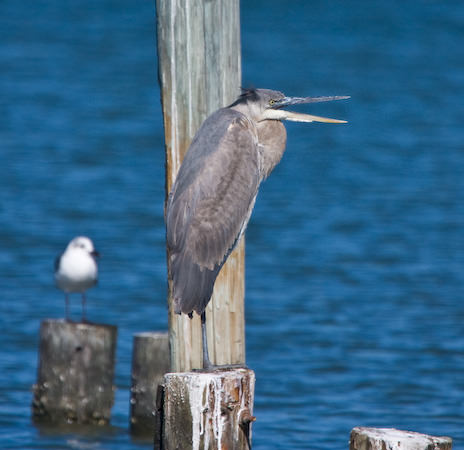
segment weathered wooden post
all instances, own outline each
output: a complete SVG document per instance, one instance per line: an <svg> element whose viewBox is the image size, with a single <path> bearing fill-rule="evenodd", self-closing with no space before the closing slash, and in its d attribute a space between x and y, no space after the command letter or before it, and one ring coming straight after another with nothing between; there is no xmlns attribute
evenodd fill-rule
<svg viewBox="0 0 464 450"><path fill-rule="evenodd" d="M167 374L165 378L164 407L164 425L162 432L160 449L228 449L247 450L251 448L250 441L250 425L255 419L252 414L253 400L255 379L253 371L245 369L218 371L206 373L177 373Z"/></svg>
<svg viewBox="0 0 464 450"><path fill-rule="evenodd" d="M164 376L170 369L170 360L168 334L159 332L145 332L134 335L133 344L132 369L132 381L130 406L130 430L132 434L139 436L146 436L152 438L155 428L156 402L157 398L158 386L164 383Z"/></svg>
<svg viewBox="0 0 464 450"><path fill-rule="evenodd" d="M170 191L183 158L195 133L207 116L216 110L233 102L240 92L241 79L240 30L239 0L188 0L181 2L174 0L156 0L159 71L166 143L166 193ZM158 396L159 425L155 438L155 448L173 449L177 448L210 449L247 449L250 445L250 425L253 420L254 373L248 369L237 369L209 372L187 372L202 367L200 319L197 315L191 320L185 315L175 315L169 298L169 329L172 373L165 375L164 395ZM213 364L243 364L245 360L244 313L244 244L243 238L226 263L216 281L213 296L206 310L210 359ZM170 271L168 266L168 280L170 285Z"/></svg>
<svg viewBox="0 0 464 450"><path fill-rule="evenodd" d="M37 384L33 386L34 397L32 407L34 420L56 423L71 423L103 425L109 423L114 397L114 388L113 383L117 328L111 325L72 322L48 319L42 322L40 330L39 362Z"/></svg>
<svg viewBox="0 0 464 450"><path fill-rule="evenodd" d="M183 2L172 0L156 0L159 71L166 143L166 193L170 190L182 160L196 131L207 116L216 110L231 103L240 94L241 72L239 0L187 0ZM216 282L213 297L206 310L208 331L209 352L212 364L245 363L244 326L244 243L241 242L225 264ZM169 325L172 371L177 372L202 367L200 318L195 314L193 319L175 314L170 305L169 310Z"/></svg>
<svg viewBox="0 0 464 450"><path fill-rule="evenodd" d="M412 432L388 428L375 428L357 427L352 429L350 440L350 450L371 450L375 449L404 450L452 450L452 439L448 437L438 437Z"/></svg>

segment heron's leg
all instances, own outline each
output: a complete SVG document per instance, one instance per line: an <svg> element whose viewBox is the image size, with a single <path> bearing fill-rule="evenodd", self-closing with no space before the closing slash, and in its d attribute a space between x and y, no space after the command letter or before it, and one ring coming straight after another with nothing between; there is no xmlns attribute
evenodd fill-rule
<svg viewBox="0 0 464 450"><path fill-rule="evenodd" d="M86 322L86 296L84 291L82 294L82 322Z"/></svg>
<svg viewBox="0 0 464 450"><path fill-rule="evenodd" d="M215 365L211 363L209 357L207 341L206 322L206 315L204 310L201 316L202 342L203 358L203 371L212 371L218 369L226 370L228 369L245 368L246 370L247 366L243 363L233 364L219 365Z"/></svg>
<svg viewBox="0 0 464 450"><path fill-rule="evenodd" d="M65 309L66 321L69 321L69 294L67 293L65 293Z"/></svg>
<svg viewBox="0 0 464 450"><path fill-rule="evenodd" d="M209 357L207 341L206 322L206 315L204 310L201 314L201 321L202 339L203 361L203 369L207 370L212 368L213 366L210 361Z"/></svg>

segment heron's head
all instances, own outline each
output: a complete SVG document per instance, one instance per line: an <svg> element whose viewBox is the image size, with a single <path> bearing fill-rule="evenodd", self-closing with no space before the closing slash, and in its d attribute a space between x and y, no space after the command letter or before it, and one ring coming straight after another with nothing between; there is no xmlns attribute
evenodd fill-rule
<svg viewBox="0 0 464 450"><path fill-rule="evenodd" d="M259 121L268 120L286 120L302 122L347 123L345 121L289 111L282 109L288 106L297 104L323 102L337 100L346 99L350 96L309 97L287 97L282 92L266 89L252 89L244 91L237 101L234 104L246 103L255 120Z"/></svg>

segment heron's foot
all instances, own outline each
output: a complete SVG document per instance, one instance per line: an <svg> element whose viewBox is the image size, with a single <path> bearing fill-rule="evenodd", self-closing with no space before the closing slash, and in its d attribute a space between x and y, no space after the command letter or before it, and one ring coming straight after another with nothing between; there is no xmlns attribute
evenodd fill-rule
<svg viewBox="0 0 464 450"><path fill-rule="evenodd" d="M243 363L232 364L218 365L213 364L209 363L211 364L204 365L202 369L192 369L193 372L214 372L231 370L238 369L248 369L247 365Z"/></svg>
<svg viewBox="0 0 464 450"><path fill-rule="evenodd" d="M81 318L81 319L79 323L87 325L96 325L97 323L85 317Z"/></svg>

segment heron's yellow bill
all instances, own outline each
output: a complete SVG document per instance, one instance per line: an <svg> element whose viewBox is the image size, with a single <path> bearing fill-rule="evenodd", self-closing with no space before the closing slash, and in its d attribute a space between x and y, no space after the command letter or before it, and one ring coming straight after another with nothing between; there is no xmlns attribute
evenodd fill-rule
<svg viewBox="0 0 464 450"><path fill-rule="evenodd" d="M276 110L274 109L267 109L263 114L263 118L260 120L288 120L298 122L312 122L335 123L347 123L347 121L322 117L320 116L294 112L281 109Z"/></svg>
<svg viewBox="0 0 464 450"><path fill-rule="evenodd" d="M293 112L289 111L281 111L285 113L285 120L288 120L298 122L312 122L335 123L347 123L347 121L323 117L319 116L300 113Z"/></svg>

